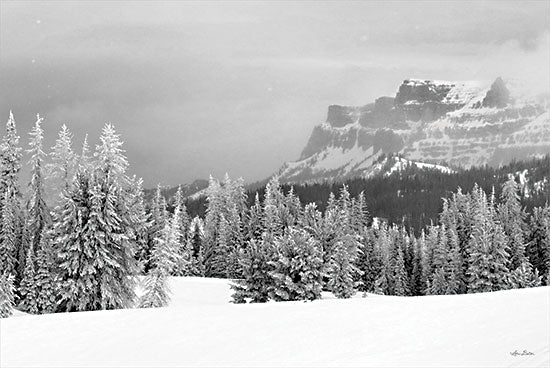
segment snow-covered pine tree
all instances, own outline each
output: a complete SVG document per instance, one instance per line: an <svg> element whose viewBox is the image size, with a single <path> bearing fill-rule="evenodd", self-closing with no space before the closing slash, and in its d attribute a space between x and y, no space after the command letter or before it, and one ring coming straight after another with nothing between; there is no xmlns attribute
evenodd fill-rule
<svg viewBox="0 0 550 368"><path fill-rule="evenodd" d="M191 276L204 276L204 266L203 247L202 245L204 237L204 224L202 219L196 216L191 221L188 233L188 248L191 253L191 268L190 270Z"/></svg>
<svg viewBox="0 0 550 368"><path fill-rule="evenodd" d="M167 306L170 300L169 295L170 291L167 284L167 275L162 273L157 268L153 268L143 281L144 293L140 298L138 302L138 308L155 308Z"/></svg>
<svg viewBox="0 0 550 368"><path fill-rule="evenodd" d="M383 264L382 263L382 257L378 248L375 244L376 240L376 237L372 228L363 227L361 232L358 257L356 263L357 267L362 273L360 278L360 282L357 289L364 292L373 292L376 279L380 275Z"/></svg>
<svg viewBox="0 0 550 368"><path fill-rule="evenodd" d="M413 267L410 282L410 287L411 295L416 296L422 295L424 291L424 285L422 281L422 269L424 253L425 241L425 237L423 232L418 240L414 237L412 238L413 258Z"/></svg>
<svg viewBox="0 0 550 368"><path fill-rule="evenodd" d="M174 212L176 208L179 210L179 215L180 219L178 232L181 234L180 243L185 244L187 243L187 238L190 221L186 206L184 202L184 198L182 192L181 186L179 186L174 197Z"/></svg>
<svg viewBox="0 0 550 368"><path fill-rule="evenodd" d="M33 128L30 133L30 139L28 152L31 156L29 163L31 170L31 179L29 185L29 191L27 203L27 225L30 243L28 247L35 255L39 247L44 229L48 227L51 222L51 215L45 201L43 168L46 155L43 151L43 131L41 125L44 120L37 115L37 119Z"/></svg>
<svg viewBox="0 0 550 368"><path fill-rule="evenodd" d="M22 149L19 145L19 137L17 133L15 120L11 111L6 126L6 132L2 139L0 146L0 214L2 218L0 222L0 235L2 244L0 246L3 250L0 253L0 269L6 270L15 268L15 272L11 271L15 277L15 282L19 283L22 277L24 271L25 251L21 245L21 238L20 234L22 226L22 218L20 201L19 174L21 167L21 153ZM4 230L2 228L5 220L9 220L8 229ZM3 207L8 202L11 210L4 211ZM12 238L12 226L17 237ZM4 215L9 216L4 219ZM12 243L11 239L16 241Z"/></svg>
<svg viewBox="0 0 550 368"><path fill-rule="evenodd" d="M548 204L543 207L535 207L531 216L529 224L530 233L527 248L527 254L530 262L533 266L543 278L543 284L550 285L549 281L550 273L550 207Z"/></svg>
<svg viewBox="0 0 550 368"><path fill-rule="evenodd" d="M128 194L130 197L130 205L129 210L131 225L129 228L131 232L130 238L135 244L136 254L136 258L138 262L140 271L143 273L150 257L148 249L148 244L149 228L151 225L150 217L146 210L143 187L143 182L142 178L137 179L136 176L133 176L130 183L130 189Z"/></svg>
<svg viewBox="0 0 550 368"><path fill-rule="evenodd" d="M381 263L380 272L376 277L374 287L374 292L383 295L391 295L391 288L390 281L392 269L390 263L390 249L392 245L392 242L388 233L387 225L384 223L378 228L375 244L375 250L380 256Z"/></svg>
<svg viewBox="0 0 550 368"><path fill-rule="evenodd" d="M72 136L65 124L63 124L50 154L52 163L47 166L49 172L53 180L54 188L62 190L58 192L60 196L64 192L68 192L72 182L77 158L72 149Z"/></svg>
<svg viewBox="0 0 550 368"><path fill-rule="evenodd" d="M0 273L0 318L7 318L13 314L15 293L14 281L14 277L12 274L4 273Z"/></svg>
<svg viewBox="0 0 550 368"><path fill-rule="evenodd" d="M542 279L535 268L534 272L531 264L527 261L526 261L511 272L509 276L509 281L510 287L515 288L521 288L536 287L541 285Z"/></svg>
<svg viewBox="0 0 550 368"><path fill-rule="evenodd" d="M128 188L130 180L126 173L128 165L119 136L111 125L107 124L103 129L100 138L100 144L96 146L96 151L93 155L97 158L92 179L91 193L92 201L87 236L93 248L98 249L101 258L98 262L100 269L98 275L102 309L112 309L128 307L132 305L135 297L134 290L134 277L138 271L137 263L134 257L136 249L134 244L130 241L131 233L129 228L132 224L131 213L128 208L132 198L128 196Z"/></svg>
<svg viewBox="0 0 550 368"><path fill-rule="evenodd" d="M57 310L62 311L83 311L100 309L100 302L98 272L103 261L93 241L87 237L92 232L90 226L96 226L89 221L92 204L92 195L90 185L90 174L83 166L79 166L72 187L68 193L63 196L55 211L56 215L53 225L53 233L59 271L60 285L60 297Z"/></svg>
<svg viewBox="0 0 550 368"><path fill-rule="evenodd" d="M283 220L281 217L281 210L284 206L284 196L281 190L278 176L273 176L265 187L264 210L264 228L266 232L272 236L277 236L282 234L283 230Z"/></svg>
<svg viewBox="0 0 550 368"><path fill-rule="evenodd" d="M507 288L508 262L509 256L507 252L507 240L503 230L499 223L495 219L495 210L493 206L493 198L489 203L485 194L482 189L477 189L477 193L474 197L477 201L475 208L476 214L470 242L470 256L468 273L470 277L468 287L468 293L486 292L500 290Z"/></svg>
<svg viewBox="0 0 550 368"><path fill-rule="evenodd" d="M22 149L19 145L19 138L16 127L16 123L12 112L10 110L9 118L6 127L6 132L2 139L0 146L0 198L4 198L7 188L11 188L11 190L15 196L19 195L19 187L18 176L21 166Z"/></svg>
<svg viewBox="0 0 550 368"><path fill-rule="evenodd" d="M368 210L365 196L363 191L359 193L359 194L356 200L352 201L351 219L351 223L352 229L355 233L360 233L363 228L367 227L370 221L370 215Z"/></svg>
<svg viewBox="0 0 550 368"><path fill-rule="evenodd" d="M328 287L337 298L349 298L356 293L357 280L362 273L355 265L359 255L359 250L358 243L354 235L348 234L340 239L336 244L334 253L328 266Z"/></svg>
<svg viewBox="0 0 550 368"><path fill-rule="evenodd" d="M271 274L273 270L273 264L269 262L273 260L275 251L273 241L269 236L265 236L259 241L251 239L244 250L242 250L242 254L240 261L242 269L243 277L234 281L230 288L234 291L232 298L234 303L243 303L248 302L255 303L268 301L270 292L273 286L273 280Z"/></svg>
<svg viewBox="0 0 550 368"><path fill-rule="evenodd" d="M57 308L57 301L59 293L59 282L55 268L56 266L54 262L54 254L48 229L45 228L41 237L41 242L37 251L36 260L36 272L34 281L36 290L37 303L38 309L40 313L53 313Z"/></svg>
<svg viewBox="0 0 550 368"><path fill-rule="evenodd" d="M323 273L322 268L322 254L318 244L307 232L301 229L289 228L284 235L275 239L275 244L276 252L275 259L268 263L274 268L271 274L273 281L273 287L270 291L270 298L277 301L304 300L310 300L319 299L321 295Z"/></svg>
<svg viewBox="0 0 550 368"><path fill-rule="evenodd" d="M151 254L153 267L145 278L144 283L144 293L140 298L138 304L139 308L153 308L166 306L170 300L169 295L169 289L167 283L167 278L177 264L179 258L177 252L177 247L179 240L179 235L178 231L179 223L179 216L178 218L179 209L176 208L176 215L172 220L172 224L167 223L162 232L163 236L156 241Z"/></svg>
<svg viewBox="0 0 550 368"><path fill-rule="evenodd" d="M246 224L246 238L251 239L260 240L264 231L263 224L264 223L262 206L260 201L258 192L256 192L254 204L250 208L248 212Z"/></svg>
<svg viewBox="0 0 550 368"><path fill-rule="evenodd" d="M508 240L508 248L510 252L510 269L514 270L519 267L524 263L528 261L525 252L525 245L524 232L525 224L524 222L526 215L521 206L518 192L520 188L518 184L511 176L508 181L503 184L501 196L501 203L498 207L498 216Z"/></svg>
<svg viewBox="0 0 550 368"><path fill-rule="evenodd" d="M398 247L395 261L394 265L392 285L393 287L393 295L404 296L409 295L408 280L407 274L405 268L405 263L402 248Z"/></svg>
<svg viewBox="0 0 550 368"><path fill-rule="evenodd" d="M424 290L428 290L430 287L433 279L434 273L434 249L438 246L439 238L439 227L432 224L428 229L428 233L425 237L424 246L425 244L424 252L424 256L422 266L422 277L424 288Z"/></svg>
<svg viewBox="0 0 550 368"><path fill-rule="evenodd" d="M35 262L33 250L29 248L27 252L27 258L25 264L25 269L21 283L19 288L20 298L19 302L19 306L22 310L32 314L38 314L39 310L38 301L37 302L38 296L37 289L35 283Z"/></svg>
<svg viewBox="0 0 550 368"><path fill-rule="evenodd" d="M13 191L9 186L5 192L0 212L1 216L0 229L0 270L5 273L13 275L16 275L17 254L19 241L17 232L18 228L18 210L16 202L17 198L13 195Z"/></svg>
<svg viewBox="0 0 550 368"><path fill-rule="evenodd" d="M165 243L167 250L172 251L168 258L173 264L172 268L168 273L178 276L186 276L190 275L191 261L191 255L186 242L182 242L183 237L181 234L182 224L180 208L179 206L174 209L174 213L171 220L170 220L167 237Z"/></svg>
<svg viewBox="0 0 550 368"><path fill-rule="evenodd" d="M287 215L286 214L286 219L283 220L283 226L287 227L294 226L297 224L302 216L302 206L299 197L295 194L293 185L286 196L284 200L284 206L287 210L285 211Z"/></svg>
<svg viewBox="0 0 550 368"><path fill-rule="evenodd" d="M218 246L219 242L220 232L222 228L221 224L221 220L223 216L223 197L222 188L219 182L210 175L209 181L209 185L206 190L207 196L207 204L204 227L203 255L204 259L205 273L206 277L225 277L225 267L223 264L225 254L220 255L220 250Z"/></svg>

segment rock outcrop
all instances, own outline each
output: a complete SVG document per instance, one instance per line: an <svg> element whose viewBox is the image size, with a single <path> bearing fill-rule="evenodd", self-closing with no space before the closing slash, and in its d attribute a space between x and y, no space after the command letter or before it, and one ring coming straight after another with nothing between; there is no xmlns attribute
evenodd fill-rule
<svg viewBox="0 0 550 368"><path fill-rule="evenodd" d="M410 160L459 167L487 164L496 165L505 163L515 158L520 159L536 155L550 153L550 118L548 108L548 95L521 96L498 77L492 84L480 82L450 82L413 79L405 80L399 87L395 97L380 97L373 103L358 107L331 105L325 122L315 127L298 161L285 164L279 172L282 182L305 182L329 180L343 180L350 177L371 175L381 154L398 153Z"/></svg>

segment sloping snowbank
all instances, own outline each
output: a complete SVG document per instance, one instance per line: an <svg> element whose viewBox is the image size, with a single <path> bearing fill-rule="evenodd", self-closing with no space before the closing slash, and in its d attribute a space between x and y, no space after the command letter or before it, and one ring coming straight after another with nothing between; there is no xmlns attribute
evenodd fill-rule
<svg viewBox="0 0 550 368"><path fill-rule="evenodd" d="M470 295L406 298L383 296L371 296L347 300L327 299L318 301L237 305L229 304L230 291L225 280L189 278L172 279L173 302L170 307L161 309L90 312L9 318L0 321L0 367L23 366L57 367L106 366L112 367L181 366L428 366L435 367L458 366L548 366L550 362L550 287ZM515 351L530 351L535 355L521 356L510 355Z"/></svg>

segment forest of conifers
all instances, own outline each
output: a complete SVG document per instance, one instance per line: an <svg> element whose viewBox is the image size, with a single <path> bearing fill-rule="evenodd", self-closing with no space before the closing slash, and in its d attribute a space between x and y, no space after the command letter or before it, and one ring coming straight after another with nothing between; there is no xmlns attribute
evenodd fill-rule
<svg viewBox="0 0 550 368"><path fill-rule="evenodd" d="M550 265L550 208L544 199L545 191L532 192L526 202L517 180L494 168L473 169L449 176L410 168L387 178L359 179L342 184L322 184L283 189L275 175L259 193L246 192L243 180L232 180L228 175L221 181L211 178L207 189L203 216L190 216L192 204L178 191L169 205L159 189L150 204L145 202L141 180L128 175L128 164L120 139L111 125L106 125L92 154L85 141L79 153L74 153L71 133L64 125L51 152L46 153L43 144L42 119L38 118L30 134L26 160L31 168L30 179L21 185L19 172L24 160L14 117L10 114L0 149L0 272L0 315L10 315L13 306L29 313L46 313L139 307L158 307L168 304L167 276L200 276L232 279L234 303L318 299L324 289L341 298L349 298L358 291L403 296L486 292L548 284ZM549 170L547 157L534 166L541 170ZM46 186L60 188L51 198L46 198ZM523 168L522 163L514 163L507 167L515 172ZM143 283L144 293L136 296L136 283ZM490 179L480 173L495 172ZM448 186L459 184L464 190Z"/></svg>

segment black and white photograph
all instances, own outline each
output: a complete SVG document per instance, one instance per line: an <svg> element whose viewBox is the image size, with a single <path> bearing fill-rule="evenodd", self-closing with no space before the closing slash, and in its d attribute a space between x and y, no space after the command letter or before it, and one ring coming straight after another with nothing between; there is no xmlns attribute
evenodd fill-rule
<svg viewBox="0 0 550 368"><path fill-rule="evenodd" d="M21 0L0 0L0 367L104 368L203 367L550 367L550 0Z"/></svg>

